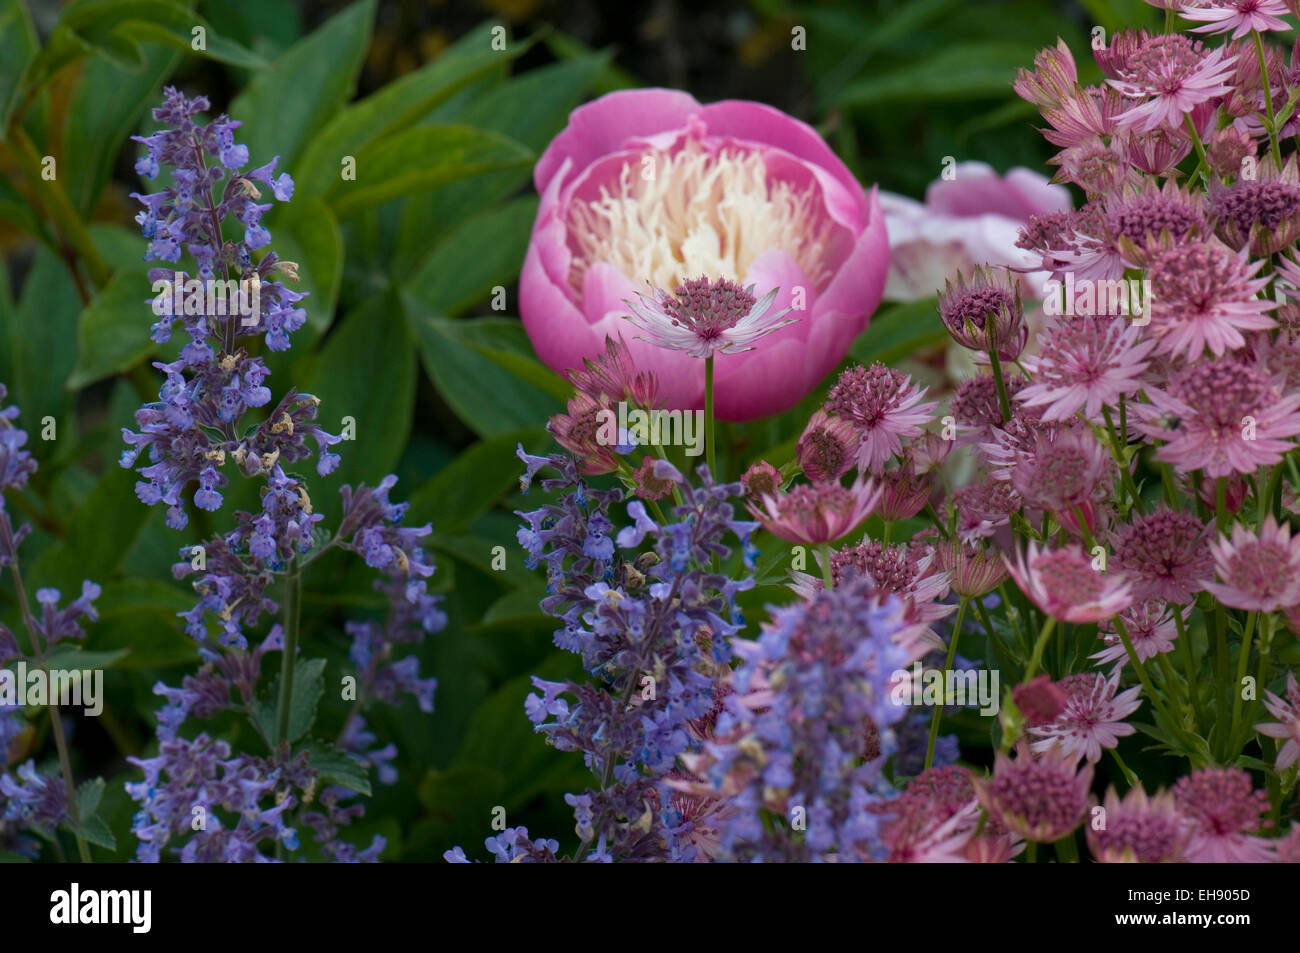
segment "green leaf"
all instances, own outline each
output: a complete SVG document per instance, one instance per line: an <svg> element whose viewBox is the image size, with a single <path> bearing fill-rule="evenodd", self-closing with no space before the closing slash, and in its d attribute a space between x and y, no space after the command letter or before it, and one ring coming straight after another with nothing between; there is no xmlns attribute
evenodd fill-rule
<svg viewBox="0 0 1300 953"><path fill-rule="evenodd" d="M608 56L602 56L601 65L591 83L592 91L598 95L624 89L634 88L642 84L635 75L612 62ZM567 61L579 61L593 57L593 50L573 37L557 30L549 30L545 37L545 44L557 58Z"/></svg>
<svg viewBox="0 0 1300 953"><path fill-rule="evenodd" d="M87 60L64 122L64 146L60 163L60 179L64 181L70 201L85 219L89 216L111 174L113 165L127 139L149 106L158 99L158 90L181 58L176 52L151 45L143 51L143 66L138 72L125 72L105 56L95 54Z"/></svg>
<svg viewBox="0 0 1300 953"><path fill-rule="evenodd" d="M324 674L326 659L299 659L295 664L293 676L293 689L290 705L287 741L292 744L304 736L314 723L318 703L324 692ZM252 705L252 715L263 735L274 745L279 743L278 732L278 710L281 679L277 674L266 697L255 699Z"/></svg>
<svg viewBox="0 0 1300 953"><path fill-rule="evenodd" d="M151 339L147 305L150 290L143 271L135 272L118 271L82 312L77 325L78 360L65 384L66 390L75 391L104 377L129 370L151 353L156 343Z"/></svg>
<svg viewBox="0 0 1300 953"><path fill-rule="evenodd" d="M440 393L464 423L482 437L487 438L536 426L539 420L563 408L554 391L549 393L536 381L527 381L521 377L531 359L535 372L550 373L533 359L517 352L485 343L485 330L474 327L503 319L483 319L462 323L425 315L411 318L425 368ZM518 322L508 321L518 328L519 336L524 334ZM520 365L507 368L507 363Z"/></svg>
<svg viewBox="0 0 1300 953"><path fill-rule="evenodd" d="M363 480L372 484L395 466L406 443L411 426L417 373L416 363L399 303L391 293L371 298L347 316L327 340L311 378L310 392L322 399L320 412L326 431L337 432L343 415L356 419L356 442L344 442L335 448L343 458L335 474L338 482L354 484Z"/></svg>
<svg viewBox="0 0 1300 953"><path fill-rule="evenodd" d="M431 310L448 317L455 317L490 294L495 286L507 286L517 278L527 249L532 225L537 213L538 199L527 196L491 210L466 222L435 247L408 281L408 290Z"/></svg>
<svg viewBox="0 0 1300 953"><path fill-rule="evenodd" d="M277 153L280 158L279 169L293 169L310 133L323 127L352 95L369 40L376 0L358 0L281 55L270 68L259 72L229 107L231 117L241 120L240 139L248 146L253 166L262 165Z"/></svg>
<svg viewBox="0 0 1300 953"><path fill-rule="evenodd" d="M38 432L37 424L46 415L60 418L70 399L62 387L76 360L76 328L81 305L72 277L64 264L44 248L38 248L33 266L27 276L10 331L11 361L10 401L20 406L30 434Z"/></svg>
<svg viewBox="0 0 1300 953"><path fill-rule="evenodd" d="M307 291L311 295L301 303L307 313L307 326L319 335L328 329L332 323L342 280L344 255L344 246L340 228L334 216L322 201L313 197L295 198L291 205L283 206L283 212L275 219L274 230L277 252L281 260L298 262L299 266L299 282L287 282L295 291Z"/></svg>
<svg viewBox="0 0 1300 953"><path fill-rule="evenodd" d="M128 654L127 648L113 651L88 651L74 645L61 645L45 662L46 669L61 669L66 670L83 669L106 669L114 667L116 663Z"/></svg>
<svg viewBox="0 0 1300 953"><path fill-rule="evenodd" d="M0 142L5 139L11 115L23 91L25 76L28 68L40 49L39 41L24 0L0 0Z"/></svg>
<svg viewBox="0 0 1300 953"><path fill-rule="evenodd" d="M105 790L105 782L101 777L81 783L77 790L76 795L78 815L80 819L80 826L66 825L73 831L80 834L89 842L109 850L116 850L116 842L107 824L99 815L100 804Z"/></svg>
<svg viewBox="0 0 1300 953"><path fill-rule="evenodd" d="M79 507L66 518L67 534L63 540L45 549L31 566L29 580L32 585L53 586L66 592L79 591L82 580L91 579L102 585L112 576L149 516L150 507L144 505L135 497L134 488L138 475L113 463Z"/></svg>
<svg viewBox="0 0 1300 953"><path fill-rule="evenodd" d="M869 71L866 77L849 84L840 94L837 100L839 105L856 109L875 108L909 102L957 101L1010 96L1012 83L1019 68L1032 62L1035 49L1024 44L1004 41L972 41L937 49L931 54L888 72Z"/></svg>
<svg viewBox="0 0 1300 953"><path fill-rule="evenodd" d="M436 121L460 123L506 135L537 153L565 126L570 112L580 103L608 58L598 55L532 70L477 97L464 108L440 110ZM426 194L411 195L404 204L397 237L394 267L397 274L406 274L453 229L475 215L496 208L529 179L529 168L521 167L482 174Z"/></svg>
<svg viewBox="0 0 1300 953"><path fill-rule="evenodd" d="M296 191L303 195L320 195L328 191L339 179L341 156L357 156L364 147L409 126L458 91L493 70L499 69L531 47L531 42L515 43L505 52L491 48L491 24L485 24L464 37L425 66L395 80L370 96L343 109L308 143L295 175Z"/></svg>
<svg viewBox="0 0 1300 953"><path fill-rule="evenodd" d="M323 781L343 786L366 796L370 796L372 792L369 780L369 767L350 754L325 741L313 740L303 747L310 755L309 766L319 772Z"/></svg>
<svg viewBox="0 0 1300 953"><path fill-rule="evenodd" d="M873 316L867 329L854 340L849 349L849 356L863 364L878 361L888 364L897 362L927 348L936 346L948 336L938 316L936 299L928 298L893 306Z"/></svg>
<svg viewBox="0 0 1300 953"><path fill-rule="evenodd" d="M70 63L97 49L129 72L138 69L145 63L138 43L155 42L235 65L257 67L266 65L261 58L237 44L216 34L202 18L184 5L168 0L81 0L65 6L44 49L32 65L31 82L42 83ZM194 27L204 28L206 49L195 50L192 45Z"/></svg>
<svg viewBox="0 0 1300 953"><path fill-rule="evenodd" d="M533 153L507 136L466 126L437 125L413 127L367 145L356 156L356 181L338 179L328 194L329 202L340 219L345 219L397 197L433 188L491 170L525 167L534 160Z"/></svg>
<svg viewBox="0 0 1300 953"><path fill-rule="evenodd" d="M527 452L539 454L549 445L550 437L544 430L535 428L505 434L473 444L410 495L407 522L411 525L421 525L431 521L437 533L464 533L476 519L510 491L518 487L523 465L515 454L516 445L522 442Z"/></svg>
<svg viewBox="0 0 1300 953"><path fill-rule="evenodd" d="M539 609L539 603L547 594L546 585L540 583L530 586L526 586L507 593L495 601L488 609L478 624L469 628L478 629L501 625L518 627L521 623L553 620Z"/></svg>
<svg viewBox="0 0 1300 953"><path fill-rule="evenodd" d="M78 788L76 797L79 816L85 818L94 815L98 809L105 789L105 781L101 778L97 778L83 782Z"/></svg>
<svg viewBox="0 0 1300 953"><path fill-rule="evenodd" d="M115 666L126 669L150 668L189 662L197 658L197 644L184 630L177 614L193 609L195 594L156 579L127 578L107 582L95 604L100 620L91 630L85 644L88 651L127 652Z"/></svg>

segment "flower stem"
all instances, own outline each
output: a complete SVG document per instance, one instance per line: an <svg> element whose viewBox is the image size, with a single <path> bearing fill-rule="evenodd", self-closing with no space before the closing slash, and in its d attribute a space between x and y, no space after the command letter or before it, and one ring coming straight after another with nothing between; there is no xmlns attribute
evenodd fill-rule
<svg viewBox="0 0 1300 953"><path fill-rule="evenodd" d="M967 598L961 597L949 644L944 669L946 680L946 672L951 670L955 658L957 646L967 605ZM935 706L931 720L924 764L924 769L929 769L933 763L933 757L943 711L944 702Z"/></svg>
<svg viewBox="0 0 1300 953"><path fill-rule="evenodd" d="M829 543L821 543L820 547L824 586L827 591L833 589L833 575L831 565L831 552Z"/></svg>
<svg viewBox="0 0 1300 953"><path fill-rule="evenodd" d="M1184 115L1185 123L1198 156L1198 164L1192 175L1193 180L1199 172L1208 180L1209 174L1209 164L1205 149L1190 113Z"/></svg>
<svg viewBox="0 0 1300 953"><path fill-rule="evenodd" d="M1179 651L1182 656L1187 684L1187 694L1197 729L1199 732L1201 718L1196 667L1189 635L1186 628L1180 606L1173 606L1173 614L1180 647Z"/></svg>
<svg viewBox="0 0 1300 953"><path fill-rule="evenodd" d="M1233 709L1231 727L1229 738L1230 746L1235 747L1236 738L1240 728L1243 699L1242 685L1248 669L1249 659L1257 618L1256 611L1249 611L1247 617L1238 662L1235 684L1233 691ZM1262 686L1256 685L1256 694Z"/></svg>
<svg viewBox="0 0 1300 953"><path fill-rule="evenodd" d="M1102 406L1103 413L1112 448L1112 454L1120 470L1121 482L1133 505L1140 514L1144 512L1143 505L1135 484L1127 461L1124 454L1124 449L1119 432L1115 428L1109 406ZM1124 415L1121 407L1121 420L1123 425ZM1127 439L1126 432L1123 439Z"/></svg>
<svg viewBox="0 0 1300 953"><path fill-rule="evenodd" d="M1048 616L1036 642L1027 668L1021 682L1026 682L1033 678L1039 668L1044 650L1057 622L1056 617Z"/></svg>
<svg viewBox="0 0 1300 953"><path fill-rule="evenodd" d="M275 743L282 746L288 742L295 662L299 638L301 598L301 576L295 561L286 578L286 589L284 605L284 626L285 630Z"/></svg>
<svg viewBox="0 0 1300 953"><path fill-rule="evenodd" d="M66 807L82 863L91 863L91 858L87 844L79 829L81 823L76 798L76 789L72 772L68 747L61 720L59 707L51 703L49 710L65 791ZM43 666L45 661L45 653L41 648L37 633L39 629L32 612L20 572L17 550L7 518L0 518L0 534L3 538L3 550L10 554L10 568L23 621L32 645L32 659Z"/></svg>
<svg viewBox="0 0 1300 953"><path fill-rule="evenodd" d="M1171 718L1159 694L1155 691L1143 664L1137 654L1122 619L1117 614L1113 619L1114 627L1124 646L1129 660L1133 666L1144 691L1154 707L1170 726L1178 724L1176 719Z"/></svg>
<svg viewBox="0 0 1300 953"><path fill-rule="evenodd" d="M711 355L705 358L705 407L706 429L706 461L711 477L715 484L721 482L716 467L716 431L714 405L714 371L713 362L715 358Z"/></svg>
<svg viewBox="0 0 1300 953"><path fill-rule="evenodd" d="M1267 127L1270 143L1270 150L1276 164L1277 169L1281 170L1282 164L1279 143L1277 138L1276 119L1262 36L1257 29L1252 31L1261 73L1261 83L1264 92L1267 117Z"/></svg>
<svg viewBox="0 0 1300 953"><path fill-rule="evenodd" d="M1009 422L1012 416L1007 392L996 347L990 346L987 350L990 360L999 400L999 405L1004 422Z"/></svg>
<svg viewBox="0 0 1300 953"><path fill-rule="evenodd" d="M1117 747L1107 749L1123 775L1130 787L1136 787L1139 783L1137 778L1133 771L1129 768L1120 755Z"/></svg>
<svg viewBox="0 0 1300 953"><path fill-rule="evenodd" d="M1228 516L1226 506L1226 477L1216 477L1215 500L1216 528L1222 533L1226 530L1228 523Z"/></svg>

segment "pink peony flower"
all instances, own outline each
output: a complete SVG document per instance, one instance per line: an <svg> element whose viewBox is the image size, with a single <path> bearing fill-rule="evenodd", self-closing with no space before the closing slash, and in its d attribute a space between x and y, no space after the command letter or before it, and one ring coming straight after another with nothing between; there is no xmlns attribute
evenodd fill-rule
<svg viewBox="0 0 1300 953"><path fill-rule="evenodd" d="M675 288L688 278L707 276L753 286L759 298L779 288L771 309L799 320L764 337L756 350L716 357L717 415L726 420L749 420L789 409L838 363L881 299L889 258L885 221L874 188L868 194L811 127L767 105L730 100L705 106L680 90L648 89L612 93L579 108L539 160L533 176L542 200L520 281L520 309L526 331L542 361L559 372L599 353L607 334L618 334L628 312L624 302L646 287ZM668 409L702 408L704 381L701 363L686 355L634 340L627 343L638 368L655 373Z"/></svg>
<svg viewBox="0 0 1300 953"><path fill-rule="evenodd" d="M927 187L925 203L882 191L880 201L887 223L891 253L890 269L885 291L886 300L915 301L938 293L958 271L969 273L975 266L988 264L1026 268L1038 267L1038 257L1016 247L1021 227L1033 216L1067 211L1073 206L1067 189L1026 168L1015 168L1000 177L991 166L977 162L964 162L952 167L952 179L938 179ZM1026 275L1022 289L1026 296L1036 297L1042 281Z"/></svg>

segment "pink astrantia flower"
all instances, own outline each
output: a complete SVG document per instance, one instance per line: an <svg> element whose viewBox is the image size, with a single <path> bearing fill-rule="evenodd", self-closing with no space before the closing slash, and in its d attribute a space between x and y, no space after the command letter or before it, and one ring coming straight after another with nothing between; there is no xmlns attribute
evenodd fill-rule
<svg viewBox="0 0 1300 953"><path fill-rule="evenodd" d="M935 564L937 569L947 572L951 589L959 595L969 598L977 598L988 594L1008 577L1004 562L988 549L974 546L955 538L937 543L935 549Z"/></svg>
<svg viewBox="0 0 1300 953"><path fill-rule="evenodd" d="M860 476L850 487L846 488L837 483L824 483L798 486L783 496L764 496L761 507L747 503L749 511L774 535L788 542L807 545L819 545L842 538L863 522L875 507L881 492L870 480Z"/></svg>
<svg viewBox="0 0 1300 953"><path fill-rule="evenodd" d="M1152 403L1133 406L1140 419L1132 425L1147 436L1168 441L1156 451L1156 459L1173 464L1183 474L1200 468L1210 479L1231 474L1250 474L1260 467L1280 463L1283 454L1295 445L1286 439L1300 433L1300 393L1283 393L1280 384L1260 369L1226 358L1212 361L1200 361L1177 371L1164 389L1147 386L1146 393Z"/></svg>
<svg viewBox="0 0 1300 953"><path fill-rule="evenodd" d="M978 825L980 813L968 772L963 767L948 766L926 770L918 775L898 797L868 806L870 812L882 815L880 836L888 851L887 862L895 863L965 862L964 850Z"/></svg>
<svg viewBox="0 0 1300 953"><path fill-rule="evenodd" d="M939 297L938 311L943 324L959 345L977 351L996 350L1002 360L1013 361L1021 354L1028 336L1028 329L1024 322L1024 310L1017 285L1009 270L975 267L967 277L958 271L955 281L948 281Z"/></svg>
<svg viewBox="0 0 1300 953"><path fill-rule="evenodd" d="M1073 623L1093 623L1113 616L1132 603L1131 590L1126 582L1114 575L1104 576L1093 568L1091 559L1077 545L1054 550L1040 550L1034 540L1029 540L1025 553L1017 555L1014 561L1004 556L1008 570L1023 592L1045 613L1061 621Z"/></svg>
<svg viewBox="0 0 1300 953"><path fill-rule="evenodd" d="M644 332L640 339L667 349L684 351L697 359L752 350L759 339L797 320L783 317L790 309L771 311L779 289L774 288L760 300L754 297L752 284L746 288L725 279L711 281L707 276L687 280L670 294L660 289L654 289L652 299L640 294L625 303L632 312L628 319Z"/></svg>
<svg viewBox="0 0 1300 953"><path fill-rule="evenodd" d="M1179 812L1172 792L1164 791L1150 797L1140 785L1133 787L1121 800L1113 787L1108 789L1103 802L1105 825L1088 825L1084 831L1093 859L1102 863L1171 863L1180 861L1188 836L1185 824Z"/></svg>
<svg viewBox="0 0 1300 953"><path fill-rule="evenodd" d="M933 552L923 553L905 544L891 545L868 539L856 546L843 548L832 553L830 563L833 582L838 586L850 571L860 576L869 576L879 591L897 595L905 606L904 617L911 623L929 624L952 613L957 607L938 603L949 591L948 575L934 566Z"/></svg>
<svg viewBox="0 0 1300 953"><path fill-rule="evenodd" d="M1279 697L1270 691L1266 692L1265 707L1277 721L1255 725L1256 730L1267 736L1280 739L1287 739L1278 752L1275 769L1281 773L1300 760L1300 687L1294 673L1288 673L1286 698Z"/></svg>
<svg viewBox="0 0 1300 953"><path fill-rule="evenodd" d="M1117 615L1124 626L1139 661L1144 662L1157 655L1172 652L1178 633L1172 607L1158 599L1148 599L1134 604ZM1129 662L1128 653L1111 620L1099 624L1099 635L1107 647L1089 656L1101 664L1113 662L1112 676L1116 676ZM1181 610L1184 622L1190 614L1191 606Z"/></svg>
<svg viewBox="0 0 1300 953"><path fill-rule="evenodd" d="M1257 536L1241 523L1234 524L1231 539L1221 537L1210 545L1215 561L1215 568L1223 583L1207 582L1204 588L1226 605L1247 611L1270 612L1300 604L1300 536L1292 538L1289 524L1278 524L1270 512Z"/></svg>
<svg viewBox="0 0 1300 953"><path fill-rule="evenodd" d="M1267 810L1269 803L1265 792L1252 790L1251 777L1243 770L1236 768L1202 768L1178 780L1174 790L1177 805L1185 818L1190 838L1184 860L1194 863L1256 863L1273 861L1272 843L1255 835L1260 825L1260 815Z"/></svg>
<svg viewBox="0 0 1300 953"><path fill-rule="evenodd" d="M534 181L541 200L520 279L520 310L525 328L542 362L559 372L599 353L608 334L617 334L627 312L624 302L646 286L670 289L699 274L753 286L758 298L779 287L772 311L795 307L799 320L765 337L761 349L716 358L717 414L723 420L749 420L790 409L835 367L880 300L889 264L888 234L874 187L867 192L813 128L768 105L734 100L702 105L685 92L662 88L614 92L577 108L535 166ZM694 358L633 339L627 343L639 368L656 374L666 408L702 408L704 383Z"/></svg>
<svg viewBox="0 0 1300 953"><path fill-rule="evenodd" d="M1090 518L1094 507L1110 499L1118 469L1112 457L1089 430L1079 429L1040 432L1033 451L1019 455L1012 473L1012 484L1019 493L1027 506L1050 512L1060 517L1073 516L1076 506L1082 510L1085 518Z"/></svg>
<svg viewBox="0 0 1300 953"><path fill-rule="evenodd" d="M1292 245L1300 236L1300 168L1293 153L1279 170L1270 157L1260 162L1255 177L1239 177L1230 185L1212 179L1208 193L1209 211L1214 221L1216 235L1232 249L1248 249L1251 254L1262 257L1272 255Z"/></svg>
<svg viewBox="0 0 1300 953"><path fill-rule="evenodd" d="M961 488L951 494L951 503L957 510L957 532L962 542L968 544L993 536L998 529L1009 524L1010 515L1021 508L1024 502L1009 481L985 481Z"/></svg>
<svg viewBox="0 0 1300 953"><path fill-rule="evenodd" d="M1093 772L1092 764L1087 764L1077 771L1078 759L1053 746L1038 756L1032 755L1024 738L1017 744L1015 760L1000 751L996 754L993 774L989 779L972 778L977 797L993 819L1027 840L1043 843L1057 841L1077 828L1085 814Z"/></svg>
<svg viewBox="0 0 1300 953"><path fill-rule="evenodd" d="M1276 303L1257 295L1268 285L1270 278L1255 278L1264 264L1263 259L1251 263L1246 248L1236 253L1215 242L1200 242L1178 246L1153 255L1149 273L1152 300L1149 331L1157 341L1157 353L1183 357L1190 362L1208 349L1217 357L1246 345L1242 332L1270 329L1276 324L1268 312L1276 308Z"/></svg>
<svg viewBox="0 0 1300 953"><path fill-rule="evenodd" d="M846 419L828 416L823 409L818 409L811 417L796 445L796 456L805 475L813 482L823 482L836 481L855 465L861 439L852 423Z"/></svg>
<svg viewBox="0 0 1300 953"><path fill-rule="evenodd" d="M1282 18L1288 11L1282 0L1199 0L1184 6L1179 13L1184 19L1204 23L1190 30L1196 33L1216 34L1232 32L1232 40L1240 39L1253 31L1264 32L1273 30L1286 31L1293 27Z"/></svg>
<svg viewBox="0 0 1300 953"><path fill-rule="evenodd" d="M1061 316L1051 328L1040 336L1041 346L1038 354L1025 360L1023 365L1034 382L1019 391L1016 398L1030 406L1043 407L1042 420L1053 421L1071 417L1081 409L1090 421L1100 423L1102 406L1117 406L1120 395L1131 396L1140 388L1147 365L1147 356L1155 345L1151 340L1139 340L1139 330L1127 318L1101 318L1086 316Z"/></svg>
<svg viewBox="0 0 1300 953"><path fill-rule="evenodd" d="M1059 683L1066 696L1065 707L1050 724L1029 728L1030 733L1040 738L1031 745L1034 751L1043 751L1057 743L1066 754L1095 763L1100 760L1103 748L1115 748L1120 737L1131 735L1137 730L1123 721L1141 705L1139 698L1140 686L1135 686L1122 692L1118 690L1118 678L1085 672L1068 676Z"/></svg>
<svg viewBox="0 0 1300 953"><path fill-rule="evenodd" d="M1107 81L1126 97L1144 100L1119 116L1120 125L1142 133L1161 127L1183 125L1184 116L1198 105L1230 91L1231 87L1224 82L1231 76L1235 57L1226 57L1222 48L1206 52L1201 43L1179 34L1148 35L1143 31L1136 46L1117 69L1118 77Z"/></svg>
<svg viewBox="0 0 1300 953"><path fill-rule="evenodd" d="M902 452L901 438L921 436L923 426L934 420L935 402L920 403L927 389L912 385L910 377L879 362L868 367L856 366L845 370L830 391L825 407L828 412L852 422L861 439L857 465L860 472L875 472L894 454Z"/></svg>
<svg viewBox="0 0 1300 953"><path fill-rule="evenodd" d="M1194 513L1160 508L1148 514L1133 514L1116 542L1112 568L1125 573L1137 599L1159 599L1182 605L1188 604L1213 575L1213 558L1209 547L1208 528Z"/></svg>

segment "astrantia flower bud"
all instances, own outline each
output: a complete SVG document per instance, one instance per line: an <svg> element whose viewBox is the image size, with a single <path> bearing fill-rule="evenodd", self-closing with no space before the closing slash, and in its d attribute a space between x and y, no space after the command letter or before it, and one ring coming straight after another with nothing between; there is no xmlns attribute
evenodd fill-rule
<svg viewBox="0 0 1300 953"><path fill-rule="evenodd" d="M1028 329L1024 322L1024 309L1020 297L1018 285L1008 270L978 267L967 278L958 273L956 282L948 281L939 299L939 313L944 325L957 343L974 351L996 351L1000 359L1010 361L1018 357L1027 340Z"/></svg>
<svg viewBox="0 0 1300 953"><path fill-rule="evenodd" d="M850 422L841 418L830 418L823 409L818 409L811 418L799 440L796 449L798 461L805 475L814 482L829 482L836 481L854 466L860 442L860 438Z"/></svg>

